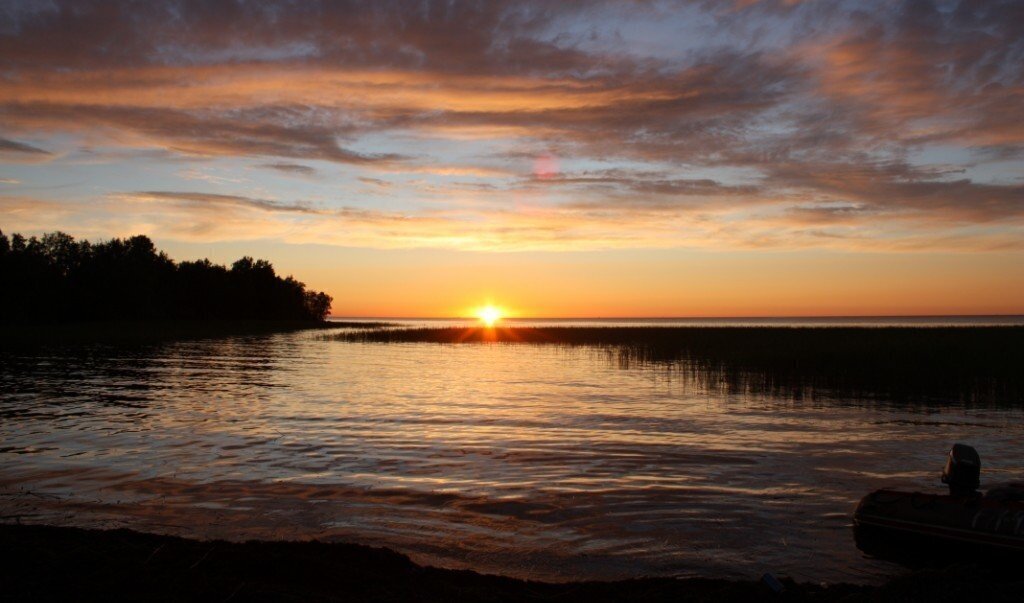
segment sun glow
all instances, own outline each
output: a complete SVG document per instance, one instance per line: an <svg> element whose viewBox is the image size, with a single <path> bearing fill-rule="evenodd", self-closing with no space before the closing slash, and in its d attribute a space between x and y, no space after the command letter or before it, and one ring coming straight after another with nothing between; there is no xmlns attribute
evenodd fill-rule
<svg viewBox="0 0 1024 603"><path fill-rule="evenodd" d="M485 326L492 327L502 318L503 314L502 310L496 306L488 305L477 310L476 315Z"/></svg>

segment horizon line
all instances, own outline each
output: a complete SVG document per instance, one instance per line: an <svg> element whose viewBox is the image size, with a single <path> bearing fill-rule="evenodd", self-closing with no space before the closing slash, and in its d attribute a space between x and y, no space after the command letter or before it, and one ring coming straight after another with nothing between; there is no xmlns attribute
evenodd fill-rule
<svg viewBox="0 0 1024 603"><path fill-rule="evenodd" d="M502 317L501 321L560 320L758 320L813 319L917 319L940 318L1024 318L1024 313L1008 313L1006 314L884 314L844 315L768 315L752 316L748 315L726 316L572 316ZM388 316L366 315L336 315L330 314L329 319L355 319L366 320L370 319L417 320L479 320L477 316Z"/></svg>

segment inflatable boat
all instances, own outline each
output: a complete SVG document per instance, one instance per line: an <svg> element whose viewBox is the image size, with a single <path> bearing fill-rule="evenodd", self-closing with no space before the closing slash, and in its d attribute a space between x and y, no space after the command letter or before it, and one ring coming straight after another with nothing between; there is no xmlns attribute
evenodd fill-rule
<svg viewBox="0 0 1024 603"><path fill-rule="evenodd" d="M855 540L858 548L870 555L893 558L944 556L952 550L963 553L967 548L980 555L1015 556L1024 554L1024 482L996 485L984 493L979 492L981 463L977 452L970 446L956 443L950 451L941 480L949 486L949 494L935 494L882 489L868 494L858 504L853 517Z"/></svg>

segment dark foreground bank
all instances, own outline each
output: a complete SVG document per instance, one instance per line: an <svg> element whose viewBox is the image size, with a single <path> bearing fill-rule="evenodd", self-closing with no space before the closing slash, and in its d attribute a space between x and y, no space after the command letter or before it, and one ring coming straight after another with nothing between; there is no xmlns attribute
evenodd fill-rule
<svg viewBox="0 0 1024 603"><path fill-rule="evenodd" d="M614 582L544 583L418 566L404 556L387 549L345 544L310 542L206 542L120 530L106 531L38 526L0 525L0 588L5 601L69 600L228 601L639 601L1017 601L1024 590L1024 578L1016 572L998 572L962 565L941 571L915 572L879 587L844 585L809 585L783 580L786 589L780 595L761 582L700 579L647 578Z"/></svg>

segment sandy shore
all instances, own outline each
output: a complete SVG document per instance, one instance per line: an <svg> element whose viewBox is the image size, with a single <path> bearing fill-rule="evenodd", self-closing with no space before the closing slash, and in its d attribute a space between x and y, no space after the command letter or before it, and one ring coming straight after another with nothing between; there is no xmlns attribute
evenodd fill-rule
<svg viewBox="0 0 1024 603"><path fill-rule="evenodd" d="M120 530L108 531L40 526L0 525L0 547L6 559L0 566L0 587L5 601L76 600L333 601L687 601L1016 601L1024 590L1024 578L1016 572L1003 573L962 564L942 571L915 571L881 586L797 584L783 578L785 590L779 594L762 582L703 579L645 578L613 582L542 583L416 565L404 556L388 549L346 544L310 542L247 542L201 541Z"/></svg>

